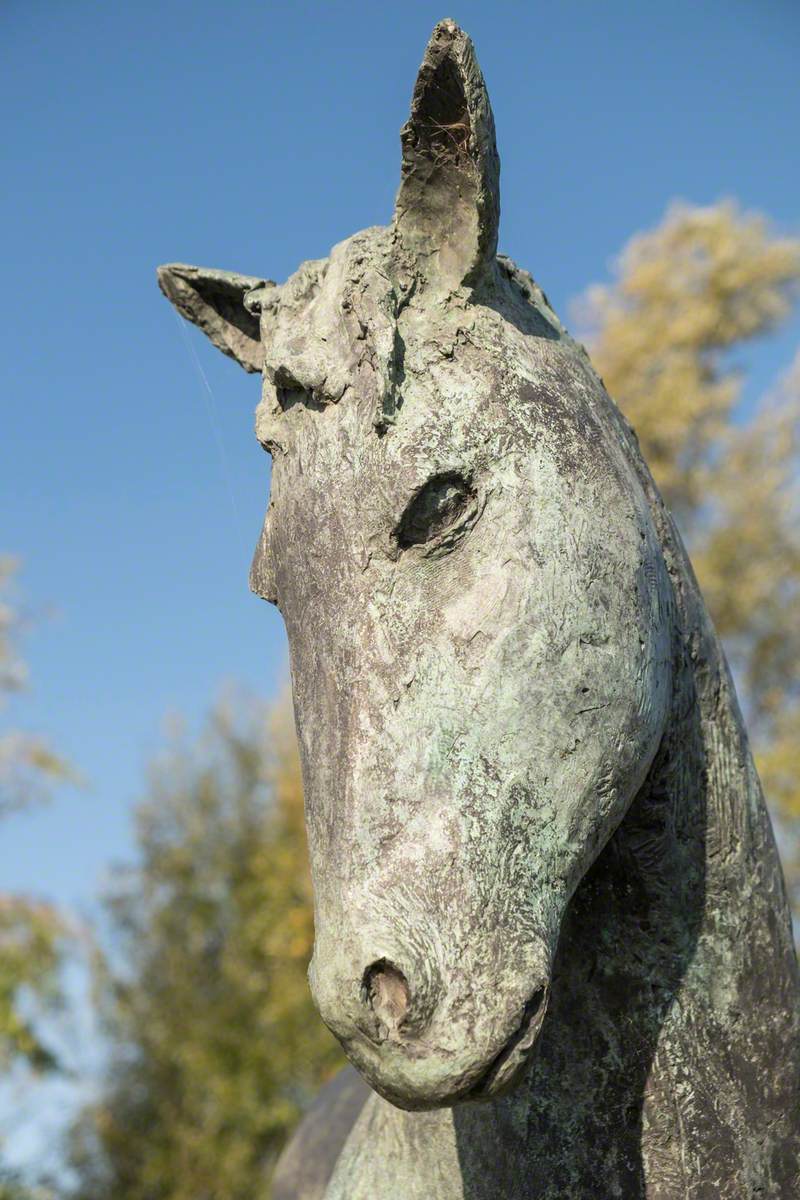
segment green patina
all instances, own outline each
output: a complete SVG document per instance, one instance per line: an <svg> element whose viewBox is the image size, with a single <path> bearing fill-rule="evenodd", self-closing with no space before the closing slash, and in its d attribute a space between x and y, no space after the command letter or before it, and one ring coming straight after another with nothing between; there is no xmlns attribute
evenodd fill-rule
<svg viewBox="0 0 800 1200"><path fill-rule="evenodd" d="M531 277L497 254L499 170L489 98L468 37L447 20L437 25L423 61L402 139L402 180L392 225L360 232L282 284L177 265L160 269L162 290L221 349L264 377L256 434L274 458L271 500L251 571L254 590L281 607L289 635L316 902L316 944L310 979L320 1012L374 1092L333 1091L289 1152L275 1180L277 1197L363 1200L390 1189L413 1200L791 1196L798 1193L798 981L779 863L729 673L681 544L627 424ZM325 1122L347 1131L327 1144L324 1170L308 1151Z"/></svg>

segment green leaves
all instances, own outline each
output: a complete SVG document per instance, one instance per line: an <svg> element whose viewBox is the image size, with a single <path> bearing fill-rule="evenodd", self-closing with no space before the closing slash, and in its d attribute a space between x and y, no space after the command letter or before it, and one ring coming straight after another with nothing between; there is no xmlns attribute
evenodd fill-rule
<svg viewBox="0 0 800 1200"><path fill-rule="evenodd" d="M75 778L70 768L41 738L15 729L0 727L0 817L46 796L48 788L53 783ZM24 687L27 680L27 669L18 648L22 617L14 597L14 579L18 566L17 560L9 555L0 555L0 715L7 706L12 696Z"/></svg>
<svg viewBox="0 0 800 1200"><path fill-rule="evenodd" d="M34 1022L26 1015L23 999L26 992L36 997L41 1004L57 1006L60 996L58 975L60 938L64 931L64 925L56 912L51 906L8 895L0 897L0 1069L7 1070L15 1059L23 1059L37 1071L51 1070L57 1065L54 1056L38 1035Z"/></svg>
<svg viewBox="0 0 800 1200"><path fill-rule="evenodd" d="M8 1069L14 1061L22 1060L37 1071L52 1070L56 1065L54 1058L38 1034L30 1000L36 1001L39 1008L57 1005L60 998L58 970L65 925L52 906L28 898L0 893L0 1069ZM0 730L0 818L39 797L47 785L68 775L68 768L40 739L13 729ZM27 672L18 650L18 637L21 623L19 610L13 603L13 580L18 562L9 556L0 556L0 712L13 694L25 685Z"/></svg>
<svg viewBox="0 0 800 1200"><path fill-rule="evenodd" d="M285 714L229 705L215 710L198 740L178 736L151 770L148 792L137 813L139 865L124 875L106 902L115 938L97 977L102 1011L114 1051L101 1101L85 1111L73 1141L73 1160L81 1179L81 1197L146 1200L243 1200L265 1192L270 1165L319 1084L342 1061L338 1047L313 1010L305 975L313 941L311 890L307 868L299 763Z"/></svg>

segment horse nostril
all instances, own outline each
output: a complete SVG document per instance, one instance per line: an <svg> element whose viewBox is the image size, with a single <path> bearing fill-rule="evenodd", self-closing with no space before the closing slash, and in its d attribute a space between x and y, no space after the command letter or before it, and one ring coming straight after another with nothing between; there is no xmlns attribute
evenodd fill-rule
<svg viewBox="0 0 800 1200"><path fill-rule="evenodd" d="M408 1011L410 1000L410 990L405 976L395 965L384 958L370 965L364 973L362 984L362 998L370 1007L378 1020L379 1030L383 1040L387 1037L395 1037L399 1034Z"/></svg>

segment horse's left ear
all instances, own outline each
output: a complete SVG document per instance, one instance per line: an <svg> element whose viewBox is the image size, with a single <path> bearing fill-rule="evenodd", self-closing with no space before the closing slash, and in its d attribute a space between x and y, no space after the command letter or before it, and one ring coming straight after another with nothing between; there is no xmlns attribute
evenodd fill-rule
<svg viewBox="0 0 800 1200"><path fill-rule="evenodd" d="M394 222L401 241L423 274L434 277L444 286L474 285L495 260L499 220L499 161L495 140L494 120L485 83L470 39L454 22L447 20L438 23L427 47L413 92L410 119L401 131L402 159L401 183L396 203Z"/></svg>
<svg viewBox="0 0 800 1200"><path fill-rule="evenodd" d="M257 289L274 286L268 281L235 273L178 264L158 267L157 275L160 288L181 315L202 329L215 346L234 359L248 372L261 372L263 357L261 347Z"/></svg>

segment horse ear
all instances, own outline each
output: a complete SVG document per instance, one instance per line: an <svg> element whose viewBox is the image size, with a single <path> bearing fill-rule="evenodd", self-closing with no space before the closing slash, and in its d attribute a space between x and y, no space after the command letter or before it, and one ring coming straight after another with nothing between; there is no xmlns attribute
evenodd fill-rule
<svg viewBox="0 0 800 1200"><path fill-rule="evenodd" d="M222 352L233 358L248 372L260 372L262 367L258 303L246 304L246 296L255 289L271 285L267 281L234 273L179 264L169 264L158 268L157 275L160 288L181 315L199 327Z"/></svg>
<svg viewBox="0 0 800 1200"><path fill-rule="evenodd" d="M394 221L402 243L417 263L449 286L474 285L496 256L499 217L499 162L495 139L494 120L485 83L470 38L450 19L436 25L420 66L413 94L410 119L401 131L402 165Z"/></svg>

